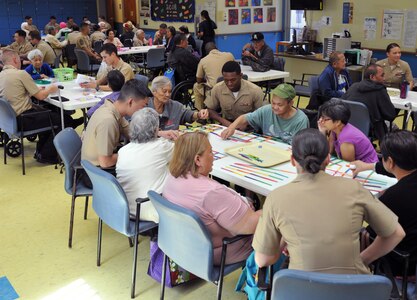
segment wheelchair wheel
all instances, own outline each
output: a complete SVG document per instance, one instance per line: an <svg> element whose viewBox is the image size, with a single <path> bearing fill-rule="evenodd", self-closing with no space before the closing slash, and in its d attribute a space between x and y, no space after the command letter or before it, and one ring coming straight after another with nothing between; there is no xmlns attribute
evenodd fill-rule
<svg viewBox="0 0 417 300"><path fill-rule="evenodd" d="M171 99L175 100L181 103L186 106L190 106L190 109L195 109L194 105L194 101L193 88L195 81L193 80L187 80L182 82L181 82L177 85L174 88L171 95Z"/></svg>
<svg viewBox="0 0 417 300"><path fill-rule="evenodd" d="M21 150L22 146L20 142L15 140L10 140L6 145L6 154L11 157L17 157L21 154Z"/></svg>
<svg viewBox="0 0 417 300"><path fill-rule="evenodd" d="M34 142L37 138L37 134L32 134L34 135L27 136L26 139L31 142Z"/></svg>

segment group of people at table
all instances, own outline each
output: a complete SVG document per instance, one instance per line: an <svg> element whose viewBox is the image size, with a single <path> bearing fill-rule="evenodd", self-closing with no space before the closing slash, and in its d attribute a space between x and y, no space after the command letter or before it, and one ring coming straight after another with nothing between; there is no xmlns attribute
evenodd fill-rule
<svg viewBox="0 0 417 300"><path fill-rule="evenodd" d="M412 76L408 64L400 60L399 45L388 47L386 60L367 67L363 81L353 84L345 68L343 53L334 52L319 81L323 96L360 100L368 106L373 125L382 124L383 136L379 137L382 161L378 161L378 156L368 137L349 123L350 110L342 100L328 100L319 106L317 128L311 124L303 110L294 107L295 89L284 82L271 91L271 103L264 103L262 89L254 84L243 79L240 66L231 54L219 51L212 41L205 44L206 55L199 63L196 72L197 84L208 83L211 90L196 105L196 112L171 99L172 85L168 77L158 76L153 79L150 88L134 77L132 69L118 57L116 46L111 43L105 44L99 54L108 67L93 83L86 83L83 87L112 91L87 113L90 119L83 135L81 158L105 169L113 167L113 171L126 193L132 219L136 214L136 198L145 198L149 190L154 190L173 202L195 211L206 225L212 236L214 248L214 263L220 263L222 238L242 234L255 234L231 245L227 253L226 264L244 260L254 249L256 263L261 266L273 264L287 247L290 258L290 268L320 272L362 274L370 273L368 265L397 246L411 253L410 274L415 274L417 247L417 221L413 215L417 205L413 197L417 192L417 134L407 131L388 132L383 120L392 121L396 114L388 95L384 84L398 85L398 74L404 73L412 86ZM283 143L292 144L291 163L299 174L294 181L274 191L267 196L263 209L255 210L251 199L241 195L231 188L209 177L213 164L213 153L207 134L200 131L181 134L178 126L211 118L226 127L220 137L227 140L237 130L253 130L279 138ZM4 68L0 75L0 96L9 101L20 121L20 114L41 109L32 103L31 97L43 100L58 89L54 84L41 90L32 79L44 78L42 58L38 51L30 52L32 64L26 71L20 70L21 62L18 52L4 49L3 58ZM324 171L332 153L356 166L355 174L368 168L397 177L398 183L386 191L378 200L362 187L358 181L328 175ZM262 33L254 33L251 44L244 46L243 55L249 57L254 49L253 61L257 61L265 46ZM358 235L365 220L376 239L367 249L360 251ZM140 219L158 222L158 215L151 203L142 204ZM25 129L45 126L46 118L35 116L24 124ZM51 134L41 134L37 147L39 151L51 138ZM69 115L65 114L65 125L77 127ZM52 121L60 125L59 114L51 112ZM391 261L395 274L400 274L398 263ZM131 142L119 148L122 138ZM220 75L224 79L216 83Z"/></svg>

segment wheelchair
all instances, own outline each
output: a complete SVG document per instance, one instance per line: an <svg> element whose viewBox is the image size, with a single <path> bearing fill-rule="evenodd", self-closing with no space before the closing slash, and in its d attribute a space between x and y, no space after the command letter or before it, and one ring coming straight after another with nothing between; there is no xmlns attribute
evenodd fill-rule
<svg viewBox="0 0 417 300"><path fill-rule="evenodd" d="M4 147L7 155L14 158L20 156L22 151L22 146L18 139L10 139L8 135L4 132L0 130L0 147ZM31 142L35 142L37 138L37 134L36 134L26 137L26 139Z"/></svg>

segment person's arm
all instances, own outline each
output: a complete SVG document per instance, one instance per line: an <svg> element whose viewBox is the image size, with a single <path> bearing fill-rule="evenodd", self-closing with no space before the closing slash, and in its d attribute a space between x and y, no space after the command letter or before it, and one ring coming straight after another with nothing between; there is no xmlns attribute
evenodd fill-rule
<svg viewBox="0 0 417 300"><path fill-rule="evenodd" d="M350 162L355 160L355 148L353 144L345 142L340 145L341 159Z"/></svg>
<svg viewBox="0 0 417 300"><path fill-rule="evenodd" d="M208 109L209 114L209 118L220 123L220 124L224 126L228 126L232 123L231 122L221 116L222 115L218 113L214 110L210 109Z"/></svg>
<svg viewBox="0 0 417 300"><path fill-rule="evenodd" d="M253 234L255 231L259 218L262 214L262 210L254 211L252 209L248 209L244 216L236 223L227 230L234 235L247 234Z"/></svg>
<svg viewBox="0 0 417 300"><path fill-rule="evenodd" d="M255 261L259 268L260 268L272 265L278 260L281 254L281 252L278 253L274 255L268 255L255 251Z"/></svg>
<svg viewBox="0 0 417 300"><path fill-rule="evenodd" d="M376 102L378 107L379 112L380 112L383 119L391 122L392 121L396 118L397 114L394 106L391 101L390 97L387 92L385 88L380 94L381 94L379 98Z"/></svg>
<svg viewBox="0 0 417 300"><path fill-rule="evenodd" d="M98 161L101 168L108 168L116 165L118 156L118 154L116 153L113 154L109 156L101 155L98 156Z"/></svg>
<svg viewBox="0 0 417 300"><path fill-rule="evenodd" d="M325 73L320 75L319 80L319 88L321 92L322 95L329 99L334 98L332 97L340 98L343 93L340 91L335 91L333 86L332 88L332 83L334 83L334 80L332 80L331 76L332 75L327 72Z"/></svg>
<svg viewBox="0 0 417 300"><path fill-rule="evenodd" d="M368 163L358 160L353 160L355 161L351 161L351 162L350 166L349 166L353 173L353 177L355 177L359 174L358 173L369 170L374 171L375 171L375 167L376 163Z"/></svg>
<svg viewBox="0 0 417 300"><path fill-rule="evenodd" d="M53 93L57 91L58 89L59 88L55 85L52 84L50 85L44 89L40 89L37 93L33 94L33 95L36 99L41 101L42 100L46 99L49 95L51 93Z"/></svg>
<svg viewBox="0 0 417 300"><path fill-rule="evenodd" d="M159 130L157 135L159 136L157 137L162 137L170 140L174 140L175 141L179 136L179 131L177 130L164 130L166 131Z"/></svg>
<svg viewBox="0 0 417 300"><path fill-rule="evenodd" d="M405 233L403 229L400 224L397 224L395 231L390 236L386 237L377 236L373 243L363 251L360 254L361 258L366 265L368 265L377 259L385 255L394 249L397 244L405 237Z"/></svg>
<svg viewBox="0 0 417 300"><path fill-rule="evenodd" d="M194 112L192 117L193 121L200 120L208 119L209 117L209 113L207 109L203 109L197 112Z"/></svg>
<svg viewBox="0 0 417 300"><path fill-rule="evenodd" d="M241 115L232 123L226 129L222 131L221 136L224 139L226 139L233 135L236 129L236 128L240 128L245 127L249 124L246 118L246 115Z"/></svg>
<svg viewBox="0 0 417 300"><path fill-rule="evenodd" d="M255 57L255 61L260 64L264 66L272 66L272 65L274 61L274 57L273 50L269 47L267 47L262 54L262 56L258 58Z"/></svg>

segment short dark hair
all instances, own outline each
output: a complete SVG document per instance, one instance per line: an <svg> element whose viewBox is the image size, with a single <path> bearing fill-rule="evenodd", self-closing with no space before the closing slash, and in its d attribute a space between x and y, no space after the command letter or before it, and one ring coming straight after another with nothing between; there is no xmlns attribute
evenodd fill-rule
<svg viewBox="0 0 417 300"><path fill-rule="evenodd" d="M20 36L26 38L26 32L23 30L20 29L15 32L16 33Z"/></svg>
<svg viewBox="0 0 417 300"><path fill-rule="evenodd" d="M124 84L120 91L120 94L118 98L118 101L125 101L129 99L130 98L140 99L144 99L147 97L146 90L147 88L144 83L140 81L137 79L131 79Z"/></svg>
<svg viewBox="0 0 417 300"><path fill-rule="evenodd" d="M318 113L318 117L325 116L329 118L333 121L337 121L340 120L343 124L347 124L350 118L351 114L349 107L341 100L337 99L331 99L323 104L319 109Z"/></svg>
<svg viewBox="0 0 417 300"><path fill-rule="evenodd" d="M56 20L57 18L55 16L51 16L50 19L52 19Z"/></svg>
<svg viewBox="0 0 417 300"><path fill-rule="evenodd" d="M50 34L54 31L55 31L55 27L53 26L48 26L47 29L47 33Z"/></svg>
<svg viewBox="0 0 417 300"><path fill-rule="evenodd" d="M159 26L159 28L164 29L168 28L167 27L167 24L165 23L161 23Z"/></svg>
<svg viewBox="0 0 417 300"><path fill-rule="evenodd" d="M107 43L105 44L104 44L100 50L100 54L102 52L106 52L108 55L112 55L110 54L115 53L117 56L117 47L112 43Z"/></svg>
<svg viewBox="0 0 417 300"><path fill-rule="evenodd" d="M189 30L187 26L183 25L179 27L179 31L180 31L186 34L189 34Z"/></svg>
<svg viewBox="0 0 417 300"><path fill-rule="evenodd" d="M78 25L73 25L72 28L73 31L79 31L80 29Z"/></svg>
<svg viewBox="0 0 417 300"><path fill-rule="evenodd" d="M234 61L229 61L225 63L222 68L222 73L235 73L239 75L241 74L241 68L238 62Z"/></svg>
<svg viewBox="0 0 417 300"><path fill-rule="evenodd" d="M292 154L294 158L306 172L313 174L317 173L324 168L323 163L328 155L329 153L329 146L328 142L323 134L322 135L318 129L308 128L301 130L295 134L292 140Z"/></svg>
<svg viewBox="0 0 417 300"><path fill-rule="evenodd" d="M364 75L364 79L370 79L371 76L375 76L377 74L378 68L382 68L382 67L376 64L370 64L365 70Z"/></svg>
<svg viewBox="0 0 417 300"><path fill-rule="evenodd" d="M396 43L392 43L388 44L388 45L386 49L386 52L389 53L391 49L397 47L401 49L401 47Z"/></svg>
<svg viewBox="0 0 417 300"><path fill-rule="evenodd" d="M74 18L72 16L68 16L67 19L68 22L71 18L72 19Z"/></svg>
<svg viewBox="0 0 417 300"><path fill-rule="evenodd" d="M30 30L29 35L32 40L35 39L40 41L41 40L41 36L39 32L40 31L33 30L35 31L31 31Z"/></svg>
<svg viewBox="0 0 417 300"><path fill-rule="evenodd" d="M386 160L391 157L394 163L400 168L407 171L417 169L417 134L413 132L405 130L398 130L386 134L385 138L383 140L380 145L380 147L383 159Z"/></svg>
<svg viewBox="0 0 417 300"><path fill-rule="evenodd" d="M335 63L339 61L339 56L343 53L339 51L334 51L330 54L329 59L329 64L332 65L334 64L332 63Z"/></svg>
<svg viewBox="0 0 417 300"><path fill-rule="evenodd" d="M177 32L176 31L175 27L173 26L169 26L168 29L171 33L172 36L175 36Z"/></svg>
<svg viewBox="0 0 417 300"><path fill-rule="evenodd" d="M116 36L116 34L115 30L111 29L108 29L106 32L106 36L108 37L110 32L113 32Z"/></svg>
<svg viewBox="0 0 417 300"><path fill-rule="evenodd" d="M123 74L118 70L114 69L116 70L111 70L107 75L107 80L108 84L112 91L120 91L122 88L125 82L125 78Z"/></svg>
<svg viewBox="0 0 417 300"><path fill-rule="evenodd" d="M173 41L176 46L181 44L181 41L186 40L187 40L187 38L185 34L183 33L178 33L174 36L174 40Z"/></svg>
<svg viewBox="0 0 417 300"><path fill-rule="evenodd" d="M32 17L27 15L26 17L25 15L25 20L28 20L32 18Z"/></svg>
<svg viewBox="0 0 417 300"><path fill-rule="evenodd" d="M87 23L84 22L80 24L80 28L82 29L86 27L87 27L91 26Z"/></svg>
<svg viewBox="0 0 417 300"><path fill-rule="evenodd" d="M94 24L93 26L93 30L96 31L100 30L100 26L98 24Z"/></svg>
<svg viewBox="0 0 417 300"><path fill-rule="evenodd" d="M205 46L205 50L207 54L211 51L215 49L217 49L216 44L213 42L208 42Z"/></svg>

